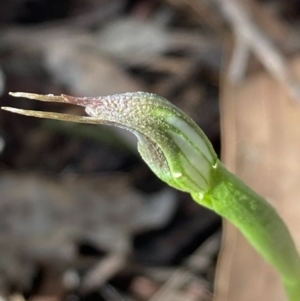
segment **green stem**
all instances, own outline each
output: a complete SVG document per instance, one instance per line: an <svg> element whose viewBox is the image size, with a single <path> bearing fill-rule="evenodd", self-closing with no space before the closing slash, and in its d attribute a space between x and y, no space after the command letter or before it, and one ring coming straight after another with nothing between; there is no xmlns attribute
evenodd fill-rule
<svg viewBox="0 0 300 301"><path fill-rule="evenodd" d="M300 280L299 280L296 282L291 283L287 283L283 280L284 287L289 301L293 301L300 300Z"/></svg>
<svg viewBox="0 0 300 301"><path fill-rule="evenodd" d="M253 191L231 173L218 161L212 172L212 184L209 191L205 194L201 194L192 193L192 197L200 204L213 210L234 224L244 235L261 255L280 273L289 301L300 301L300 259L293 241L288 229L273 207L265 200Z"/></svg>
<svg viewBox="0 0 300 301"><path fill-rule="evenodd" d="M141 92L95 97L74 97L65 95L57 96L51 94L45 95L18 92L9 94L18 97L24 97L49 102L60 102L83 106L89 116L79 116L50 112L42 112L5 107L1 109L22 115L84 123L114 125L128 130L134 133L138 139L138 148L142 157L157 176L174 188L190 193L198 203L214 211L234 224L244 235L261 255L280 273L289 301L300 301L300 259L290 233L282 220L272 206L229 172L224 167L217 158L210 142L198 126L185 114L165 99L157 95Z"/></svg>

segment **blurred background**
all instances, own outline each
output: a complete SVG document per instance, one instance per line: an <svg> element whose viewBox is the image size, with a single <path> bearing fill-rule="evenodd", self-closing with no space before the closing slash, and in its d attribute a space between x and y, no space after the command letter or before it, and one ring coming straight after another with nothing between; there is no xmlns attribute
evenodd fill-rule
<svg viewBox="0 0 300 301"><path fill-rule="evenodd" d="M212 301L217 256L221 239L221 220L216 215L194 203L189 195L172 190L156 178L137 154L135 138L126 132L103 126L75 124L24 117L1 111L0 116L0 299L13 301L32 300L39 301L78 300L137 301ZM8 91L94 96L136 91L146 91L164 96L195 120L211 140L220 155L220 131L219 98L224 77L236 86L259 70L267 70L296 100L300 96L293 77L286 68L285 59L299 50L300 1L268 0L227 0L96 0L0 0L0 106L14 106L18 108L62 112L72 114L85 114L80 108L8 97Z"/></svg>

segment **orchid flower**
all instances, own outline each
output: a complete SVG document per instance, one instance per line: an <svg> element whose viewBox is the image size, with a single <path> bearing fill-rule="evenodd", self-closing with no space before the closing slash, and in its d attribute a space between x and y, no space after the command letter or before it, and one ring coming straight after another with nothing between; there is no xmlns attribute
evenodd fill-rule
<svg viewBox="0 0 300 301"><path fill-rule="evenodd" d="M133 133L138 138L138 149L143 159L157 176L172 187L191 194L192 198L198 203L214 211L232 223L240 230L253 246L279 273L286 291L289 301L300 301L300 259L292 238L286 226L274 208L264 199L248 187L240 180L226 169L219 160L209 140L197 124L183 112L164 98L150 93L138 92L96 97L75 97L64 95L56 96L17 92L9 94L16 97L22 97L49 102L58 102L83 106L88 116L79 116L50 112L35 111L4 107L2 109L23 115L82 123L103 124L121 127Z"/></svg>

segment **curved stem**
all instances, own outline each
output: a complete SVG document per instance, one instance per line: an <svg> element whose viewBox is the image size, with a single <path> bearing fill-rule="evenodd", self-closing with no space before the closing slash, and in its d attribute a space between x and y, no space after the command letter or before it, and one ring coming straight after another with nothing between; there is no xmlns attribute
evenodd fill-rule
<svg viewBox="0 0 300 301"><path fill-rule="evenodd" d="M285 283L284 279L283 281L284 287L289 301L295 301L300 300L300 280L296 281L298 282L290 283Z"/></svg>
<svg viewBox="0 0 300 301"><path fill-rule="evenodd" d="M212 172L212 184L210 189L205 195L193 193L192 195L195 200L202 205L211 209L234 224L244 235L254 247L280 274L289 299L289 301L300 301L300 259L292 238L286 226L274 208L264 199L258 195L232 174L219 162L215 166Z"/></svg>
<svg viewBox="0 0 300 301"><path fill-rule="evenodd" d="M80 97L45 95L17 92L10 95L18 97L25 97L48 102L60 102L83 106L89 116L76 116L51 112L39 112L5 107L3 109L23 115L85 123L107 124L122 127L134 133L138 139L138 148L144 160L158 177L174 188L191 193L192 197L200 204L214 211L234 224L244 235L259 253L278 271L282 279L289 301L300 301L300 259L289 231L275 209L264 199L258 195L232 174L220 163L208 139L198 126L185 114L165 99L156 95L142 92L119 94L110 96L88 97Z"/></svg>

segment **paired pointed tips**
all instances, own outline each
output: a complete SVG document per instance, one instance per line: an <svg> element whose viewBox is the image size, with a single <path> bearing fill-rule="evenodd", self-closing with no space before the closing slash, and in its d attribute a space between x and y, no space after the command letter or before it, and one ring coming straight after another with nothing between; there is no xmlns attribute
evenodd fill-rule
<svg viewBox="0 0 300 301"><path fill-rule="evenodd" d="M143 92L127 93L108 96L92 97L75 97L64 95L56 96L52 94L44 95L30 93L16 92L9 95L16 97L23 97L48 102L58 102L83 106L88 116L81 116L51 112L26 110L7 107L1 108L14 113L34 117L92 124L102 124L118 126L134 133L138 139L138 148L142 157L157 176L170 185L178 189L189 192L206 192L209 188L212 165L217 161L217 157L209 141L199 127L185 114L164 98L154 94Z"/></svg>
<svg viewBox="0 0 300 301"><path fill-rule="evenodd" d="M20 92L9 92L9 96L10 95L14 97L20 97L37 100L47 102L56 102L65 103L67 102L64 97L63 95L59 96L56 96L52 94L44 95L32 93ZM2 110L8 111L14 113L20 114L28 116L35 116L31 114L29 114L29 112L33 112L35 111L19 109L11 107L1 107Z"/></svg>
<svg viewBox="0 0 300 301"><path fill-rule="evenodd" d="M88 116L79 116L75 115L52 112L41 111L31 110L27 110L10 107L1 107L1 109L7 111L18 114L28 116L40 118L46 118L65 121L96 124L103 123L99 119ZM57 95L49 94L45 95L32 93L20 92L10 92L9 95L16 97L20 97L37 100L45 102L52 102L72 104L81 106L86 107L88 103L89 105L97 100L98 104L102 97L97 98L87 97L74 97L62 94L63 95Z"/></svg>

